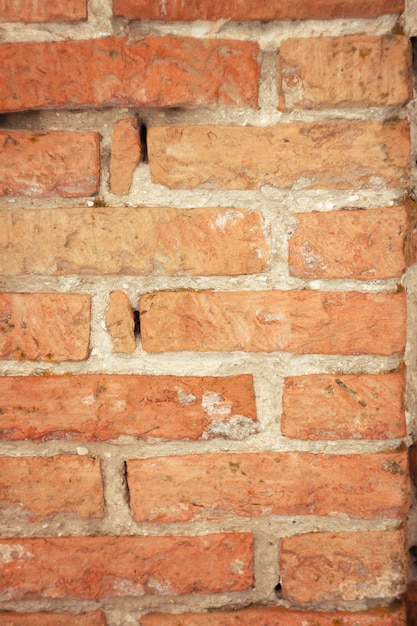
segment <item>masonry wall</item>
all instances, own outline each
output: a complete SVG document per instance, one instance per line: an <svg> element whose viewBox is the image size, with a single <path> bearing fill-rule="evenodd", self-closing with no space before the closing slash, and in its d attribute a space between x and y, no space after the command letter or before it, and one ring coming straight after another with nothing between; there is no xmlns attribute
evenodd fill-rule
<svg viewBox="0 0 417 626"><path fill-rule="evenodd" d="M409 585L410 624L417 576L407 551L417 543L414 494L410 494L408 453L415 431L416 211L413 154L415 116L410 36L417 36L416 8L399 0L300 2L233 0L216 1L70 0L63 2L0 0L0 498L0 625L201 626L398 626L407 624L403 597Z"/></svg>

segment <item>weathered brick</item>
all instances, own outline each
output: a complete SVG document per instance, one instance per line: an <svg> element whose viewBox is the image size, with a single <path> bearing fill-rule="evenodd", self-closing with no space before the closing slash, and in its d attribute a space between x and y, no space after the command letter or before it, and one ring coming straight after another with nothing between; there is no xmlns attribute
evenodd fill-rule
<svg viewBox="0 0 417 626"><path fill-rule="evenodd" d="M0 112L45 108L76 108L82 106L169 106L215 104L257 107L259 68L258 60L259 48L257 43L238 41L165 37L148 37L129 44L125 38L106 38L90 40L32 43L13 43L0 45Z"/></svg>
<svg viewBox="0 0 417 626"><path fill-rule="evenodd" d="M48 22L67 22L83 20L87 18L87 9L86 0L56 0L52 3L47 0L8 0L0 0L0 22L21 22L25 23Z"/></svg>
<svg viewBox="0 0 417 626"><path fill-rule="evenodd" d="M198 0L153 0L113 0L113 11L115 15L133 19L175 21L210 20L228 19L235 20L259 20L263 21L274 20L324 19L347 18L371 18L387 13L402 13L404 6L404 0L375 0L371 3L354 0L345 1L341 0L273 0L224 0L220 2L216 0L206 0L202 2Z"/></svg>
<svg viewBox="0 0 417 626"><path fill-rule="evenodd" d="M410 583L409 583L405 597L405 601L407 609L407 626L415 626L417 623L417 582L415 581Z"/></svg>
<svg viewBox="0 0 417 626"><path fill-rule="evenodd" d="M382 279L401 276L406 266L404 252L407 230L407 215L404 207L397 207L372 210L346 210L297 214L295 231L290 240L288 258L290 275L305 278L324 278Z"/></svg>
<svg viewBox="0 0 417 626"><path fill-rule="evenodd" d="M310 533L284 538L282 542L280 559L282 592L285 599L299 603L343 601L355 601L365 599L396 598L406 590L408 560L404 530L394 530L359 532L331 533Z"/></svg>
<svg viewBox="0 0 417 626"><path fill-rule="evenodd" d="M202 209L82 207L78 208L18 209L0 211L0 274L12 275L29 274L117 274L142 275L151 273L205 275L236 275L257 273L265 269L270 253L261 216L257 211L209 208Z"/></svg>
<svg viewBox="0 0 417 626"><path fill-rule="evenodd" d="M404 293L380 294L349 292L320 292L304 290L300 291L217 292L206 291L196 292L157 292L143 296L140 301L141 329L142 344L145 351L156 352L192 350L201 351L237 351L270 352L278 350L300 353L347 354L361 354L372 353L386 355L401 353L405 345L406 302Z"/></svg>
<svg viewBox="0 0 417 626"><path fill-rule="evenodd" d="M52 361L71 360L77 361L87 359L89 352L90 324L90 296L83 294L39 293L0 293L0 358L11 360L48 360Z"/></svg>
<svg viewBox="0 0 417 626"><path fill-rule="evenodd" d="M38 625L47 626L72 626L75 624L78 626L106 626L106 621L104 615L101 611L93 611L81 614L67 613L0 613L0 626L34 626Z"/></svg>
<svg viewBox="0 0 417 626"><path fill-rule="evenodd" d="M406 626L405 606L401 605L394 608L379 608L365 612L317 611L303 611L289 610L279 607L269 608L258 608L254 607L233 611L226 611L206 613L187 613L183 614L151 613L140 618L140 626L236 626L240 625L247 626Z"/></svg>
<svg viewBox="0 0 417 626"><path fill-rule="evenodd" d="M93 195L98 189L100 173L99 140L99 133L88 133L57 131L4 131L0 132L0 195L43 197L57 195L63 197L76 197Z"/></svg>
<svg viewBox="0 0 417 626"><path fill-rule="evenodd" d="M279 96L280 108L289 110L295 108L362 107L400 105L408 101L412 96L411 69L411 50L408 38L401 36L391 36L356 35L336 38L325 37L315 38L290 39L283 42L280 49L279 64Z"/></svg>
<svg viewBox="0 0 417 626"><path fill-rule="evenodd" d="M58 376L0 377L0 438L13 440L26 439L38 440L61 439L104 441L126 435L144 439L151 437L174 439L194 439L212 437L216 435L239 439L256 430L256 409L253 382L251 375L224 377L195 377L120 375L73 375L69 376Z"/></svg>
<svg viewBox="0 0 417 626"><path fill-rule="evenodd" d="M407 453L403 451L390 453L335 455L300 453L227 453L134 459L128 460L128 481L134 518L138 521L167 522L206 519L219 519L230 516L287 515L310 515L347 516L366 519L387 517L400 518L406 514L408 501Z"/></svg>
<svg viewBox="0 0 417 626"><path fill-rule="evenodd" d="M46 598L63 599L91 599L111 597L197 593L215 593L248 589L253 586L252 537L249 533L227 533L207 536L147 536L109 536L26 538L0 540L0 558L2 562L0 577L0 600L17 600Z"/></svg>
<svg viewBox="0 0 417 626"><path fill-rule="evenodd" d="M136 168L143 157L143 153L140 138L140 132L136 118L120 120L116 125L113 132L110 163L110 184L111 192L115 194L128 194L132 183L133 174Z"/></svg>
<svg viewBox="0 0 417 626"><path fill-rule="evenodd" d="M299 376L287 378L284 385L283 408L281 427L283 435L293 438L322 440L331 439L387 439L404 437L406 433L405 417L403 404L404 392L404 376L401 372L377 375L358 374L344 375L328 375L324 374Z"/></svg>
<svg viewBox="0 0 417 626"><path fill-rule="evenodd" d="M361 189L387 187L407 187L409 175L410 145L408 124L404 119L397 122L351 122L287 123L269 127L207 126L169 126L148 128L148 152L152 181L173 188L200 188L257 189L266 184L277 188L307 189Z"/></svg>
<svg viewBox="0 0 417 626"><path fill-rule="evenodd" d="M112 339L113 347L113 352L120 353L132 353L136 347L136 342L134 334L134 330L135 324L133 311L130 305L128 298L124 292L118 290L111 293L108 307L106 311L105 320L108 331Z"/></svg>

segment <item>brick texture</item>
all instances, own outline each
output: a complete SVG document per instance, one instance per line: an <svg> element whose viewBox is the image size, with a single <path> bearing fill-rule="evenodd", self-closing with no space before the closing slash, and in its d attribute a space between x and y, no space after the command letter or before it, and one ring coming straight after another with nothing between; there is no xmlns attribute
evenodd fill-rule
<svg viewBox="0 0 417 626"><path fill-rule="evenodd" d="M110 188L112 193L117 194L128 194L132 183L133 174L137 166L144 156L140 139L140 131L136 118L120 120L116 125L113 132L110 163Z"/></svg>
<svg viewBox="0 0 417 626"><path fill-rule="evenodd" d="M218 435L239 439L256 429L256 411L253 381L250 375L223 377L182 377L170 376L104 375L0 377L0 438L13 440L26 439L36 440L65 439L103 441L126 435L144 439L151 437L174 439L196 439Z"/></svg>
<svg viewBox="0 0 417 626"><path fill-rule="evenodd" d="M106 626L106 621L104 615L101 611L94 611L81 614L67 613L0 613L0 626L34 626L38 624L44 626L72 626L75 624L78 626Z"/></svg>
<svg viewBox="0 0 417 626"><path fill-rule="evenodd" d="M371 598L397 597L405 591L408 571L408 559L404 531L396 530L340 533L309 533L285 538L282 542L280 559L282 591L285 599L300 603L342 601L355 601Z"/></svg>
<svg viewBox="0 0 417 626"><path fill-rule="evenodd" d="M93 195L98 189L100 173L99 138L98 133L88 133L57 131L46 132L42 131L31 132L27 131L4 131L0 132L0 196L17 196L44 197L57 195L63 197L76 197Z"/></svg>
<svg viewBox="0 0 417 626"><path fill-rule="evenodd" d="M77 361L87 359L89 352L90 322L90 297L82 294L32 293L0 293L0 358L12 360L37 360L60 361L72 360Z"/></svg>
<svg viewBox="0 0 417 626"><path fill-rule="evenodd" d="M17 209L0 211L0 253L0 273L9 275L30 274L120 274L139 275L151 273L205 275L223 274L227 275L250 274L263 271L270 256L269 243L266 238L261 216L258 212L227 209L197 209L84 207L63 209Z"/></svg>
<svg viewBox="0 0 417 626"><path fill-rule="evenodd" d="M404 206L365 211L361 210L346 210L297 214L295 231L290 240L288 260L290 275L305 278L350 278L362 280L369 279L382 279L402 276L406 263L404 252L407 230L407 216Z"/></svg>
<svg viewBox="0 0 417 626"><path fill-rule="evenodd" d="M87 41L75 41L1 44L0 49L0 112L45 108L76 108L81 106L168 106L214 104L257 107L259 68L257 59L259 51L257 43L248 42L168 37L149 37L130 44L123 38L106 38Z"/></svg>
<svg viewBox="0 0 417 626"><path fill-rule="evenodd" d="M135 321L133 312L126 294L120 290L111 293L108 307L106 311L105 319L107 328L112 340L113 346L113 352L120 353L132 353L136 347L136 340L134 334Z"/></svg>
<svg viewBox="0 0 417 626"><path fill-rule="evenodd" d="M404 6L404 0L377 0L370 3L364 3L359 0L351 0L347 2L340 0L284 0L225 0L221 3L216 0L206 0L202 2L195 0L156 0L152 2L145 0L113 0L113 11L115 15L119 15L131 19L162 20L166 21L185 20L218 20L223 18L235 20L280 20L352 18L370 18L387 13L402 13Z"/></svg>
<svg viewBox="0 0 417 626"><path fill-rule="evenodd" d="M26 23L47 22L62 22L79 21L87 18L87 7L86 0L54 0L54 2L49 2L49 0L0 0L0 22L22 22Z"/></svg>
<svg viewBox="0 0 417 626"><path fill-rule="evenodd" d="M193 188L256 189L266 184L280 188L307 189L360 189L377 188L383 185L390 187L406 187L408 182L410 146L408 123L404 120L396 122L334 122L282 124L266 128L229 126L177 126L151 127L148 132L148 151L152 181L173 188Z"/></svg>
<svg viewBox="0 0 417 626"><path fill-rule="evenodd" d="M386 106L403 104L412 97L410 44L408 38L401 36L382 36L356 35L347 37L335 38L324 37L305 39L290 39L283 42L280 49L279 63L280 73L279 89L280 105L282 109Z"/></svg>
<svg viewBox="0 0 417 626"><path fill-rule="evenodd" d="M133 513L136 521L170 522L203 519L219 519L229 516L257 516L265 514L284 515L310 515L347 516L365 519L402 516L406 513L408 501L407 458L405 451L381 454L331 455L300 453L263 453L192 455L128 460L128 479Z"/></svg>
<svg viewBox="0 0 417 626"><path fill-rule="evenodd" d="M91 599L111 597L197 593L213 593L250 589L253 583L252 560L252 536L244 532L193 537L164 536L138 537L123 536L99 537L20 538L0 541L0 554L3 562L0 577L0 600L12 600L48 598L61 599Z"/></svg>
<svg viewBox="0 0 417 626"><path fill-rule="evenodd" d="M352 292L341 293L304 291L230 292L185 292L158 292L141 297L140 303L142 344L145 350L152 352L191 350L200 351L237 351L270 352L278 350L300 353L347 354L362 354L371 353L387 355L403 352L405 344L405 293L389 294L367 294Z"/></svg>
<svg viewBox="0 0 417 626"><path fill-rule="evenodd" d="M290 438L319 440L334 439L387 439L404 437L406 433L405 417L403 404L404 390L404 375L400 373L377 375L328 375L324 374L290 377L285 380L281 424L282 433Z"/></svg>
<svg viewBox="0 0 417 626"><path fill-rule="evenodd" d="M104 500L100 464L98 460L88 457L81 457L70 455L48 457L0 457L0 496L2 503L1 509L3 518L27 520L29 522L45 520L52 515L63 513L72 513L87 519L102 518L104 514Z"/></svg>

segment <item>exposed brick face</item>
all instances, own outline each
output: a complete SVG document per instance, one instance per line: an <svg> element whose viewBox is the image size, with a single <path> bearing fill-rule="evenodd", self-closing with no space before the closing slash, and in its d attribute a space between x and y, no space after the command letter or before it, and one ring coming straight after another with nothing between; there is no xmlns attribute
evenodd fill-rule
<svg viewBox="0 0 417 626"><path fill-rule="evenodd" d="M113 194L128 194L131 187L133 174L136 168L143 157L143 152L140 137L140 131L136 118L120 120L116 125L113 132L111 151L110 170L110 187Z"/></svg>
<svg viewBox="0 0 417 626"><path fill-rule="evenodd" d="M112 339L113 347L113 352L120 353L132 353L136 347L136 342L134 334L135 321L133 312L126 294L120 290L110 293L109 305L106 311L106 325Z"/></svg>
<svg viewBox="0 0 417 626"><path fill-rule="evenodd" d="M87 5L86 0L56 0L52 3L47 0L19 0L18 2L11 0L0 0L0 22L22 22L26 23L47 22L64 22L79 21L87 18Z"/></svg>

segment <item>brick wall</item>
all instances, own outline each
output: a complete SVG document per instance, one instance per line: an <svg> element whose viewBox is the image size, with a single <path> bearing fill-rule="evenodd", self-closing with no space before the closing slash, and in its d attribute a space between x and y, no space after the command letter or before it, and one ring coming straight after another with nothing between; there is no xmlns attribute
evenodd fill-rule
<svg viewBox="0 0 417 626"><path fill-rule="evenodd" d="M407 549L417 544L417 528L407 449L412 443L417 392L415 327L417 306L415 173L412 164L415 124L410 36L417 36L414 4L396 0L359 1L161 0L0 0L0 562L0 625L163 626L406 626L404 596L409 582L410 625L417 577ZM410 471L417 473L412 447Z"/></svg>

